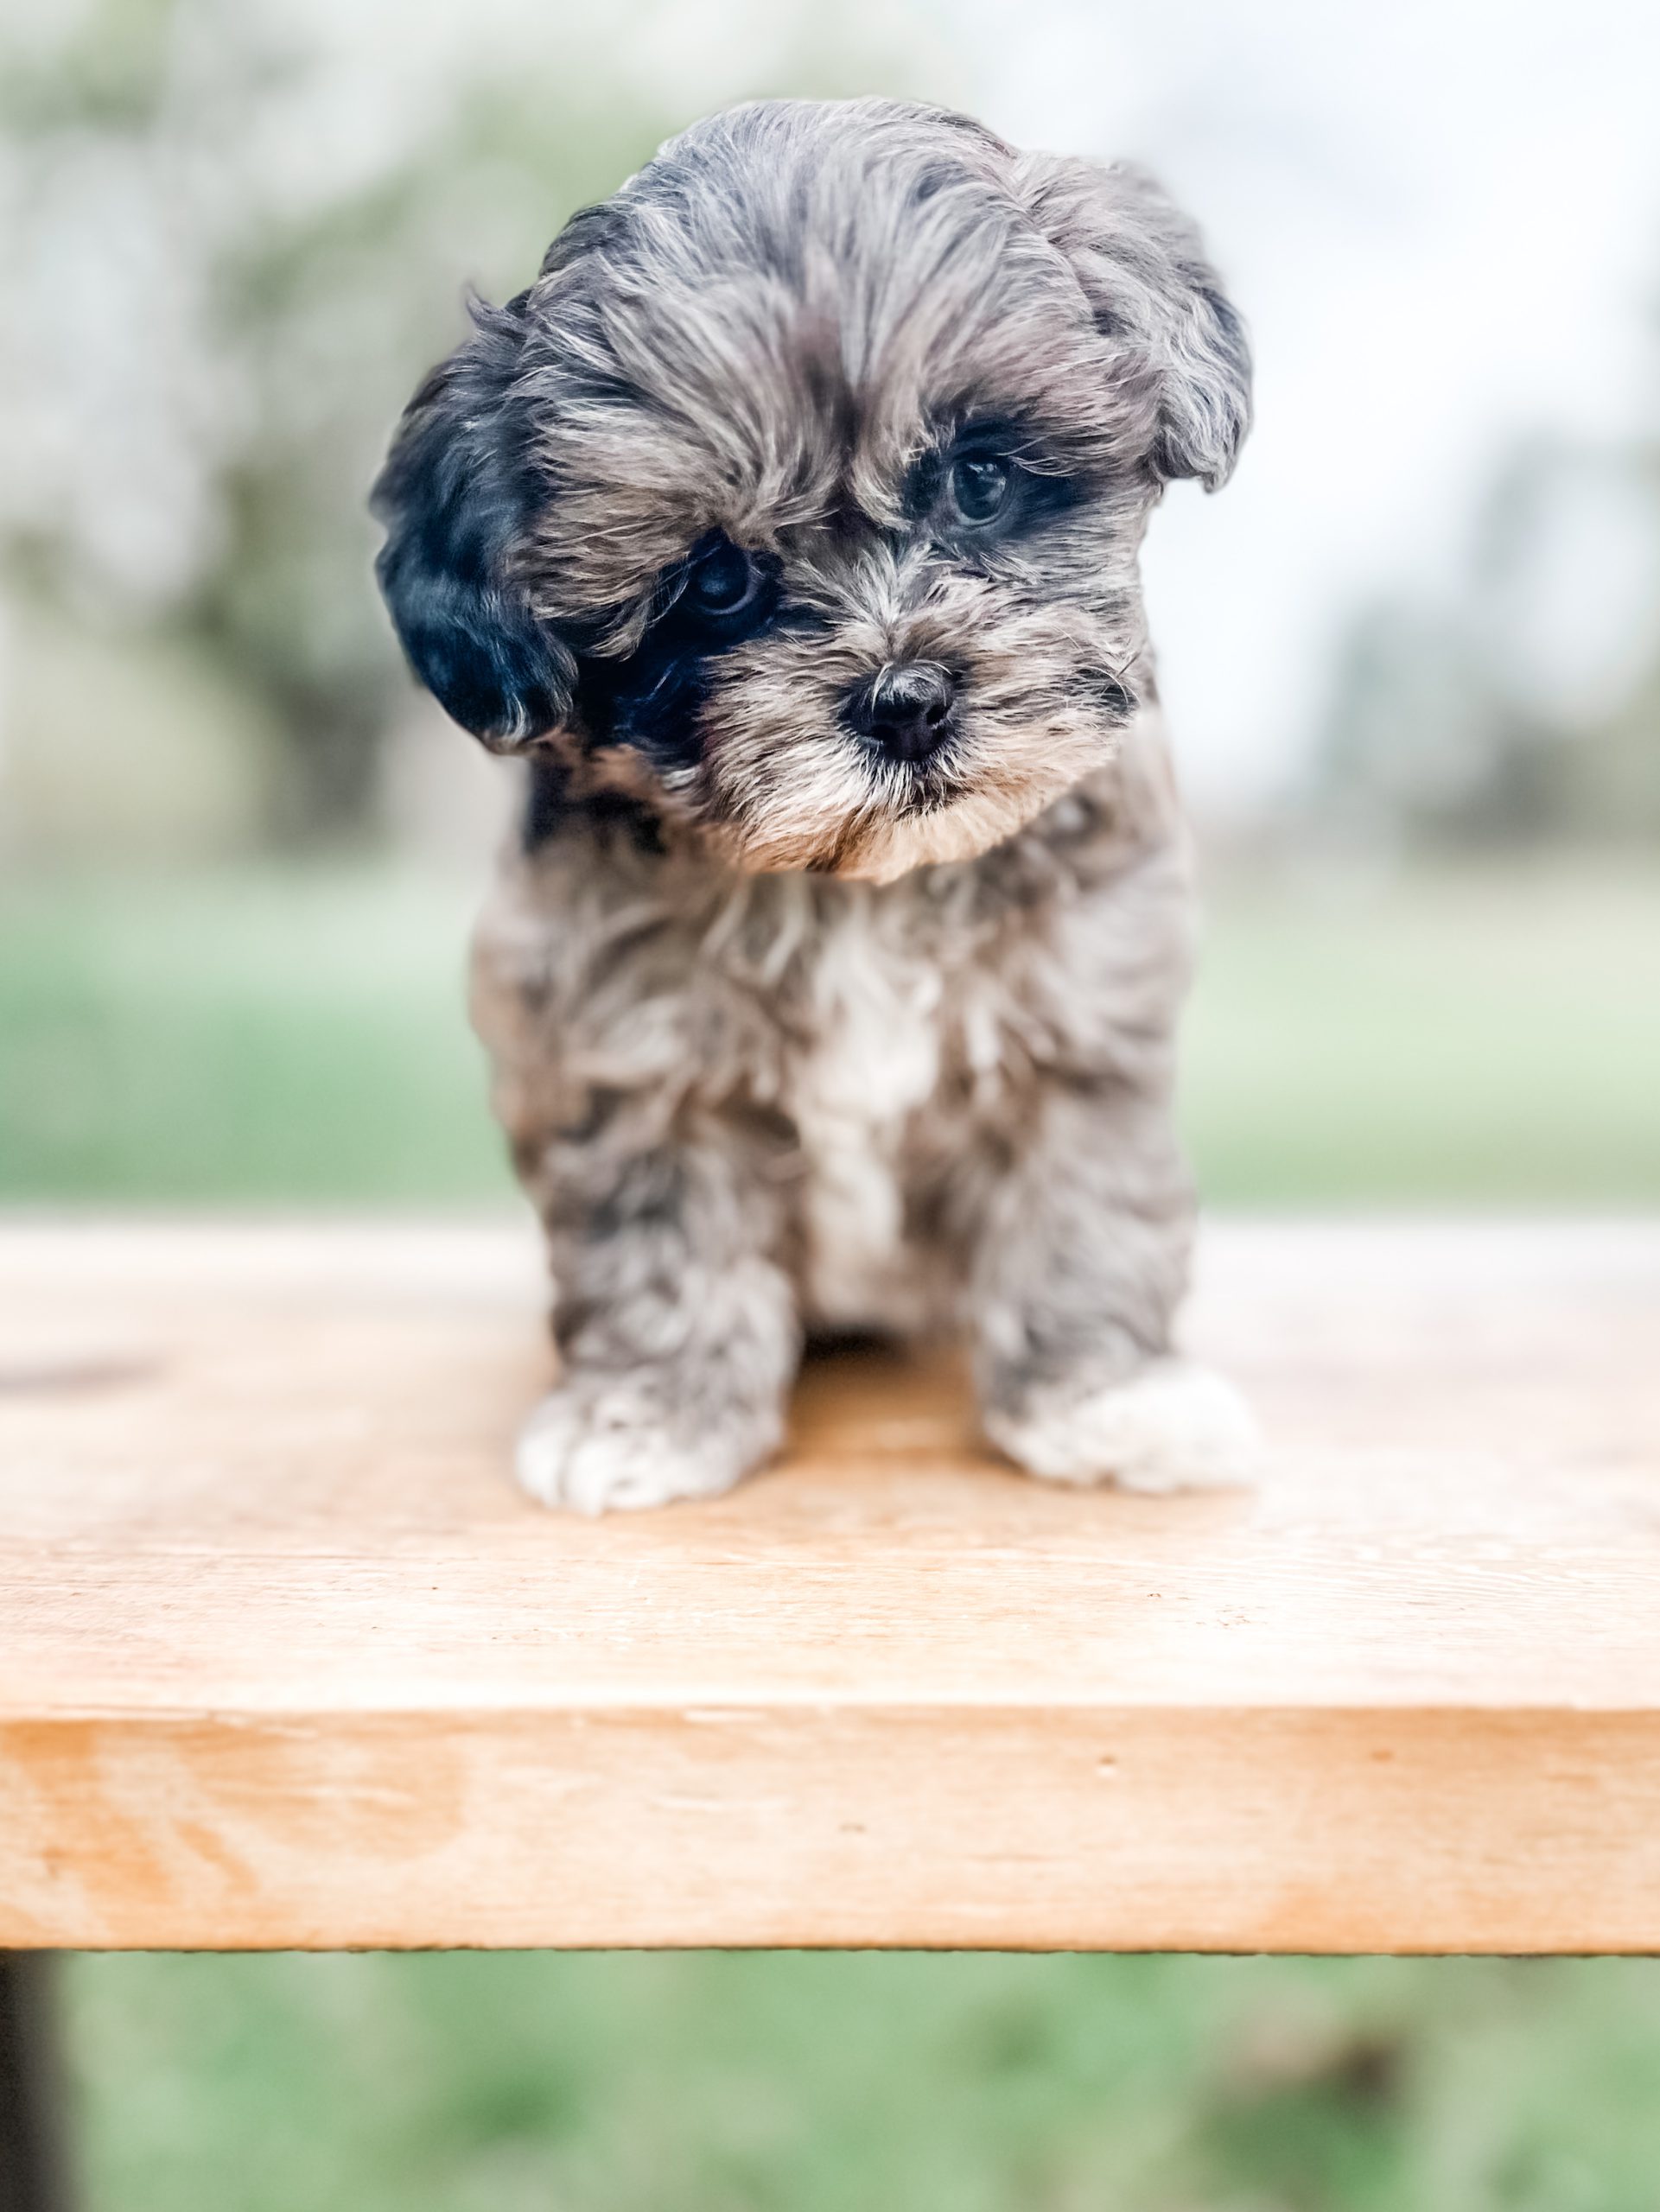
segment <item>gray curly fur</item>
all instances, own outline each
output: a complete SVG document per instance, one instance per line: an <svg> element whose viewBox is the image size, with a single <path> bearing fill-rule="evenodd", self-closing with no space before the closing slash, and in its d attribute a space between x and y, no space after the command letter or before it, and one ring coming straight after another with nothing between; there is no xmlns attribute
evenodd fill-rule
<svg viewBox="0 0 1660 2212"><path fill-rule="evenodd" d="M1192 1198L1170 1119L1173 1028L1189 963L1187 851L1161 731L1136 562L1146 517L1170 477L1224 481L1250 419L1243 334L1184 218L1137 172L1019 152L968 119L910 104L753 104L695 126L553 244L538 279L432 375L405 416L376 499L389 531L381 580L416 670L487 744L533 758L531 811L477 935L474 1013L496 1065L495 1103L550 1237L562 1381L527 1441L526 1478L542 1495L591 1508L723 1488L774 1448L805 1332L823 1326L970 1332L989 1427L1040 1471L1110 1474L1053 1441L1079 1408L1166 1362L1191 1238ZM877 753L849 723L848 701L885 668L943 670L956 691L950 744L925 772ZM692 556L712 541L741 548L771 593L764 621L678 648ZM976 435L1010 462L1027 521L976 539L941 515L940 470Z"/></svg>

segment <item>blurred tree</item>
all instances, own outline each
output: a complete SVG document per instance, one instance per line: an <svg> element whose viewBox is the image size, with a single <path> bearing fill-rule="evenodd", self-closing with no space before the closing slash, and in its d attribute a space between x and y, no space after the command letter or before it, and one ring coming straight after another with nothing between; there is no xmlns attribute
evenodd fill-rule
<svg viewBox="0 0 1660 2212"><path fill-rule="evenodd" d="M1489 487L1465 569L1442 596L1403 594L1372 601L1354 618L1342 657L1315 776L1315 811L1350 827L1464 845L1660 839L1660 440L1595 449L1541 439L1512 453Z"/></svg>
<svg viewBox="0 0 1660 2212"><path fill-rule="evenodd" d="M0 525L13 583L86 621L162 630L262 700L285 758L271 785L274 831L294 837L361 826L374 792L376 750L402 680L369 581L372 535L363 503L391 423L420 371L458 334L460 283L520 283L564 217L647 155L670 120L602 76L536 85L463 73L438 96L429 83L400 118L304 16L199 0L98 0L5 60L7 291L22 324L8 362L10 436Z"/></svg>

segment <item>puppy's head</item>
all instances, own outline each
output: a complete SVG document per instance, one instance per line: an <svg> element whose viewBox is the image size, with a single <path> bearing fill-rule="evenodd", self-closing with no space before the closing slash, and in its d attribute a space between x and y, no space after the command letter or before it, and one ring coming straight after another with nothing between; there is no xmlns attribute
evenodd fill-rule
<svg viewBox="0 0 1660 2212"><path fill-rule="evenodd" d="M374 501L389 532L378 573L411 664L453 716L496 750L553 750L577 789L621 789L747 869L821 869L886 880L919 864L969 857L1005 837L1112 753L1148 680L1135 556L1148 510L1169 477L1225 480L1250 418L1244 336L1185 221L1139 174L1020 154L965 118L897 103L747 105L687 131L608 201L576 217L557 240L535 284L502 309L477 308L475 334L422 386L402 423Z"/></svg>

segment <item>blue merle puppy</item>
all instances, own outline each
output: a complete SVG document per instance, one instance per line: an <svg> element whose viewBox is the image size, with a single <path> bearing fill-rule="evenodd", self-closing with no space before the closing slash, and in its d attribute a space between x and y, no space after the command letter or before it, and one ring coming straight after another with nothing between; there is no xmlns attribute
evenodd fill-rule
<svg viewBox="0 0 1660 2212"><path fill-rule="evenodd" d="M967 1331L988 1436L1038 1476L1154 1490L1240 1478L1251 1425L1231 1389L1171 1351L1192 1240L1193 1197L1172 1122L1173 1035L1190 957L1188 852L1161 730L1136 563L1146 518L1171 478L1226 480L1250 421L1247 342L1190 226L1142 174L1017 150L969 118L915 104L747 104L695 126L555 239L534 284L501 308L475 308L474 334L417 392L377 488L380 582L410 662L453 717L493 750L529 758L528 806L475 944L475 1020L494 1058L497 1107L550 1244L560 1378L525 1431L518 1467L536 1497L591 1512L722 1491L773 1451L807 1332Z"/></svg>

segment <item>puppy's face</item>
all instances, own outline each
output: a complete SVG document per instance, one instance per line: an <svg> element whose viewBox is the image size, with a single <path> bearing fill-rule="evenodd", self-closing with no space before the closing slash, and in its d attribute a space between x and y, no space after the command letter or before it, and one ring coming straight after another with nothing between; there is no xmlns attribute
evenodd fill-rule
<svg viewBox="0 0 1660 2212"><path fill-rule="evenodd" d="M412 664L455 717L498 749L542 748L563 760L572 792L620 788L745 869L817 869L885 880L919 864L969 857L1005 837L1111 753L1148 682L1135 558L1147 511L1169 475L1225 478L1249 417L1243 337L1183 220L1138 176L1018 155L975 125L936 111L864 101L826 107L780 102L732 111L677 139L611 201L576 219L552 248L537 284L503 310L479 310L477 334L416 396L376 495L389 531L380 578Z"/></svg>

